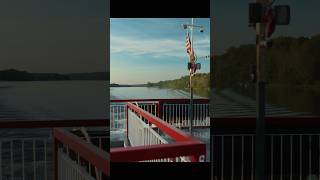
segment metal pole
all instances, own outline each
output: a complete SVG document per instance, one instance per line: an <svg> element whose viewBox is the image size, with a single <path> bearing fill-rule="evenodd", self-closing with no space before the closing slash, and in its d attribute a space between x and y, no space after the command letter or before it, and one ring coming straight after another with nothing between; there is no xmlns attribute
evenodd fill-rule
<svg viewBox="0 0 320 180"><path fill-rule="evenodd" d="M191 24L191 45L193 51L193 34L194 22L194 18L192 18L191 21L192 21Z"/></svg>
<svg viewBox="0 0 320 180"><path fill-rule="evenodd" d="M255 154L255 180L262 180L266 179L266 167L265 136L265 118L264 120L265 112L265 65L264 67L265 59L265 47L263 47L261 42L265 41L265 30L266 26L265 23L256 23L256 46L257 72L256 93L257 117L256 121ZM257 3L261 3L264 6L269 4L269 0L256 0Z"/></svg>
<svg viewBox="0 0 320 180"><path fill-rule="evenodd" d="M193 125L192 126L193 122L193 95L192 80L192 72L191 74L192 70L190 73L190 83L189 81L190 87L190 109L189 107L190 111L190 128L189 126L190 135L192 135ZM193 52L193 30L194 22L194 18L192 18L191 21L191 48Z"/></svg>

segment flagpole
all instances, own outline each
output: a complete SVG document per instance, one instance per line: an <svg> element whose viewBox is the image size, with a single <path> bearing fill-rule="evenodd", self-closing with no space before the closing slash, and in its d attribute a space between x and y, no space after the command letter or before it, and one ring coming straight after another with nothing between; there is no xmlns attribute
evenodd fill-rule
<svg viewBox="0 0 320 180"><path fill-rule="evenodd" d="M194 110L193 103L193 95L192 80L192 76L195 75L196 70L198 67L195 62L196 60L196 59L193 47L193 39L194 41L193 32L194 28L200 28L200 31L202 34L203 30L203 26L198 25L194 25L194 18L191 18L191 24L182 24L183 28L186 29L187 29L187 52L189 55L189 61L188 65L189 73L189 81L190 95L189 114L189 118L190 122L189 129L191 135L192 135L193 127ZM191 32L191 38L189 35L189 29ZM200 70L200 65L199 68ZM190 50L189 48L190 46Z"/></svg>
<svg viewBox="0 0 320 180"><path fill-rule="evenodd" d="M189 75L190 80L189 85L190 83L190 128L189 126L190 135L192 135L193 127L193 95L192 80L192 71L193 71L192 69ZM193 30L194 22L194 18L192 18L191 21L191 50L194 54L193 47Z"/></svg>

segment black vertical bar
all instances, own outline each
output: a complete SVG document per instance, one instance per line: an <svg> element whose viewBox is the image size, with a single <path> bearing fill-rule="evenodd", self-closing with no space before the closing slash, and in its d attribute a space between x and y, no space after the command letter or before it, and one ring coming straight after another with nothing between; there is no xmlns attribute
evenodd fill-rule
<svg viewBox="0 0 320 180"><path fill-rule="evenodd" d="M261 81L260 80L257 84L256 93L257 113L256 130L256 140L255 147L256 145L255 168L256 180L261 180L266 179L266 174L265 170L266 168L265 149L265 123L264 119L265 113L265 82Z"/></svg>

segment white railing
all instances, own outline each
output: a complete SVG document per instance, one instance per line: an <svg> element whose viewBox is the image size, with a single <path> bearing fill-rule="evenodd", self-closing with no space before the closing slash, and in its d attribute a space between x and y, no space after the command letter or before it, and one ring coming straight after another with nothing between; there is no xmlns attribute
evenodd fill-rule
<svg viewBox="0 0 320 180"><path fill-rule="evenodd" d="M166 122L177 127L188 127L190 123L190 114L189 109L190 105L188 104L163 104L163 108L162 113L163 111L162 117ZM194 104L193 107L193 126L210 126L209 105L210 104Z"/></svg>
<svg viewBox="0 0 320 180"><path fill-rule="evenodd" d="M166 139L153 129L157 129L155 126L148 124L140 117L129 109L128 112L128 137L130 144L130 146L145 146L157 144L168 144L169 140L171 139ZM157 159L145 161L143 162L174 162L172 161L179 162L186 162L190 161L188 157L180 156L182 157L171 158L167 158Z"/></svg>
<svg viewBox="0 0 320 180"><path fill-rule="evenodd" d="M120 130L125 129L126 113L126 104L124 103L111 103L110 108L110 125L111 131L116 130ZM139 107L147 111L156 116L157 116L158 111L156 102L135 102Z"/></svg>
<svg viewBox="0 0 320 180"><path fill-rule="evenodd" d="M110 108L110 127L111 131L114 130L125 129L125 124L126 116L125 111L126 113L126 105L122 103L111 103Z"/></svg>
<svg viewBox="0 0 320 180"><path fill-rule="evenodd" d="M103 144L106 144L107 137L90 137L90 141L82 137L77 136L64 129L60 128L55 128L53 133L54 137L54 151L56 155L55 157L58 164L56 166L57 168L55 172L59 180L106 180L108 173L108 164L107 166L109 156L104 147Z"/></svg>
<svg viewBox="0 0 320 180"><path fill-rule="evenodd" d="M136 103L139 107L148 112L156 116L158 116L157 112L158 114L157 103L155 102L139 102L137 103Z"/></svg>
<svg viewBox="0 0 320 180"><path fill-rule="evenodd" d="M18 179L25 180L29 179L38 180L51 180L53 175L52 170L53 172L52 147L52 138L42 138L7 138L4 140L0 140L0 180L13 180ZM107 136L103 137L92 137L91 139L93 143L101 149L105 149L104 145L107 141ZM70 173L74 171L78 171L74 165L74 163L70 163L66 161L66 158L63 154L61 157L64 162L70 165ZM68 166L63 166L65 167L61 169L64 169ZM84 173L79 171L81 175ZM84 179L79 177L78 179Z"/></svg>
<svg viewBox="0 0 320 180"><path fill-rule="evenodd" d="M130 109L128 112L128 136L130 143L131 146L137 146L157 144L166 144L169 142L152 129L152 127L147 124L139 117L133 112Z"/></svg>
<svg viewBox="0 0 320 180"><path fill-rule="evenodd" d="M6 180L6 179L10 180L19 179L25 180L29 179L38 180L36 179L47 180L52 179L52 151L47 151L52 149L52 140L44 137L45 138L8 138L4 140L0 140L0 179Z"/></svg>
<svg viewBox="0 0 320 180"><path fill-rule="evenodd" d="M158 108L162 108L162 113L161 118L170 124L175 126L179 128L184 127L189 127L190 119L189 104L167 103L162 103L162 107L158 107L160 102L154 101L139 101L137 102L132 102L141 108L154 115L157 116L159 115ZM126 104L122 102L112 102L110 108L110 125L111 131L114 130L125 129L126 108ZM193 127L201 126L206 127L210 126L209 103L198 103L193 105L193 111L194 109L193 118Z"/></svg>
<svg viewBox="0 0 320 180"><path fill-rule="evenodd" d="M268 134L266 137L266 154L267 166L266 173L269 179L294 179L307 180L315 178L315 177L320 178L320 134ZM255 135L249 134L241 134L231 135L213 135L213 153L214 157L213 161L214 169L214 179L218 180L227 179L254 179L254 148Z"/></svg>
<svg viewBox="0 0 320 180"><path fill-rule="evenodd" d="M91 168L87 173L86 167L83 167L79 166L80 162L80 158L78 156L78 162L75 161L70 158L67 154L62 151L62 149L59 149L58 152L58 158L59 176L58 174L59 180L96 180L96 178L95 178L90 175L91 173Z"/></svg>

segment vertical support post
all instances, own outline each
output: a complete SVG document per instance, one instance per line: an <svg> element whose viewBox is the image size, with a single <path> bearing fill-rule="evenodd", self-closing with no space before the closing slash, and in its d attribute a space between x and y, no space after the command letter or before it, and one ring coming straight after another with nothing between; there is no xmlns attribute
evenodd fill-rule
<svg viewBox="0 0 320 180"><path fill-rule="evenodd" d="M189 129L190 135L192 135L193 127L192 123L193 125L193 95L192 80L192 75L190 72L190 108L189 106L190 115L189 120L190 118L190 124Z"/></svg>
<svg viewBox="0 0 320 180"><path fill-rule="evenodd" d="M256 180L261 180L265 178L265 167L266 169L265 162L266 162L265 157L265 123L264 119L265 99L264 93L265 95L265 86L264 82L259 82L257 85L257 116L256 131L255 148L256 146L255 157L255 163L256 169L255 167Z"/></svg>
<svg viewBox="0 0 320 180"><path fill-rule="evenodd" d="M190 110L189 108L190 114L190 128L189 126L190 135L192 135L193 125L192 126L193 120L193 95L192 80L192 71L191 71L189 76L190 78L190 83L189 81L190 87ZM193 30L194 22L194 18L192 18L191 27L191 48L193 52Z"/></svg>
<svg viewBox="0 0 320 180"><path fill-rule="evenodd" d="M189 81L190 85L190 110L189 108L190 114L190 125L189 129L191 137L192 135L192 129L193 113L193 96L192 81L192 69L190 72L189 78L190 76L190 83ZM191 29L190 27L191 31L191 48L193 52L193 25L194 21L192 17L191 19Z"/></svg>
<svg viewBox="0 0 320 180"><path fill-rule="evenodd" d="M265 35L266 23L256 23L256 46L257 72L256 95L257 114L256 121L256 129L255 150L256 148L255 155L255 180L261 180L266 179L266 172L265 137L265 118L264 120L265 112L265 69L264 65L265 61L265 47L263 47L261 42L265 41ZM257 3L261 3L264 6L271 2L268 0L256 0Z"/></svg>

